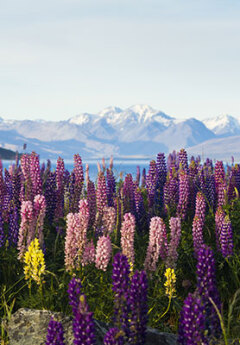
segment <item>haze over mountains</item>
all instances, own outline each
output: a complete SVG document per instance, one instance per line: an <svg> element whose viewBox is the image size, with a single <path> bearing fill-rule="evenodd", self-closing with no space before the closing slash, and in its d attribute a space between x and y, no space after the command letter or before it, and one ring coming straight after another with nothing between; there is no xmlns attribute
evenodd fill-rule
<svg viewBox="0 0 240 345"><path fill-rule="evenodd" d="M164 113L156 110L147 105L137 105L124 109L110 106L97 114L82 113L67 120L58 122L38 120L25 120L21 121L0 119L0 146L22 152L23 143L27 143L27 152L35 151L40 154L41 158L50 158L55 159L59 156L68 159L72 159L74 153L79 153L84 158L96 158L113 156L117 158L127 157L152 158L159 152L168 153L175 149L186 148L189 154L208 156L217 159L230 160L233 154L236 160L240 160L240 120L229 115L222 115L202 121L192 118L179 120Z"/></svg>

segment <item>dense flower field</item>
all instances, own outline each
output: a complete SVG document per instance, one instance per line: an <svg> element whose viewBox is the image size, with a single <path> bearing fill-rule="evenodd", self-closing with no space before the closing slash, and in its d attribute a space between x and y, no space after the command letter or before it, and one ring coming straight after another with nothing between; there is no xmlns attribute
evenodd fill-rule
<svg viewBox="0 0 240 345"><path fill-rule="evenodd" d="M85 176L81 158L77 153L74 157L74 171L66 171L63 159L59 157L55 172L51 168L51 161L41 167L36 153L22 155L21 159L4 171L0 163L0 237L1 319L9 319L12 313L21 307L54 310L73 315L74 344L94 344L94 328L93 317L113 325L105 337L104 344L144 344L146 326L150 326L163 331L177 333L180 344L191 344L230 343L228 339L236 339L240 333L240 164L225 166L219 160L215 164L209 159L202 163L199 157L188 159L186 151L182 149L179 153L174 152L166 158L162 152L150 162L148 171L137 169L135 178L129 173L124 179L116 180L114 175L113 160L107 168L104 161L98 165L99 173L96 181L90 181L88 165ZM46 337L46 344L64 344L64 334L62 326L58 321L51 319ZM7 343L7 334L2 326L1 339Z"/></svg>

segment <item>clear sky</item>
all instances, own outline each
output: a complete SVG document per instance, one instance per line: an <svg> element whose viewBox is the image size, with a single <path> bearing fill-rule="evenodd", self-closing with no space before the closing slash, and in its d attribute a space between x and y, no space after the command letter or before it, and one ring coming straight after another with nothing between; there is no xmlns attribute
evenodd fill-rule
<svg viewBox="0 0 240 345"><path fill-rule="evenodd" d="M40 0L0 0L0 116L6 118L63 120L83 112L95 113L108 106L117 106L125 108L137 103L148 104L173 116L182 118L193 116L201 119L225 113L240 117L240 0L234 0Z"/></svg>

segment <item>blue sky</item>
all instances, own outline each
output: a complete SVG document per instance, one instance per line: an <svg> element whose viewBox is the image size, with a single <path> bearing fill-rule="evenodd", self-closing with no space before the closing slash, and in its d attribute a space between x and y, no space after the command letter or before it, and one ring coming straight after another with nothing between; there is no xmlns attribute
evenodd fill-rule
<svg viewBox="0 0 240 345"><path fill-rule="evenodd" d="M44 0L40 1L20 0L0 1L0 116L6 118L63 120L82 112L95 113L110 105L125 108L137 103L148 104L173 116L181 118L193 116L201 119L225 113L240 117L240 0L164 0Z"/></svg>

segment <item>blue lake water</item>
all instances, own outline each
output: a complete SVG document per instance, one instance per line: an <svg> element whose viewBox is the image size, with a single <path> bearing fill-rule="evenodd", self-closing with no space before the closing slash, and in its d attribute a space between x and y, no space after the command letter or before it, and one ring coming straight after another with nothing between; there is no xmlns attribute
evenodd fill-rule
<svg viewBox="0 0 240 345"><path fill-rule="evenodd" d="M137 166L141 167L140 168L141 173L144 168L145 168L147 172L149 166L150 160L140 159L136 159L130 160L132 159L124 160L117 160L117 159L113 161L113 171L116 178L118 179L121 173L123 174L123 178L127 173L131 173L134 177L136 176ZM97 163L98 161L102 166L102 162L100 158L99 160L83 160L83 164L84 170L85 173L86 164L90 165L89 166L89 171L90 179L94 181L96 180L98 172ZM68 160L64 160L65 168L70 171L72 171L74 166L72 161ZM16 163L13 161L3 161L3 168L7 168L8 169L11 164ZM56 166L56 161L51 161L51 170L55 170ZM109 160L106 160L106 168L109 167ZM41 165L44 161L45 165L48 162L45 160L41 160Z"/></svg>

